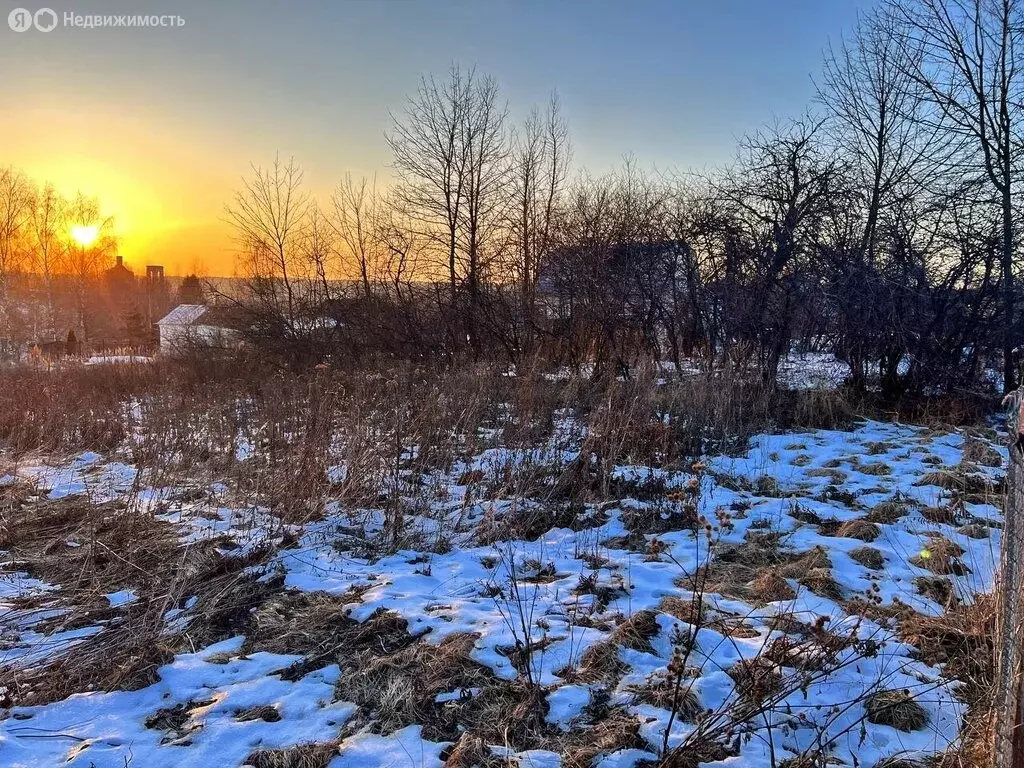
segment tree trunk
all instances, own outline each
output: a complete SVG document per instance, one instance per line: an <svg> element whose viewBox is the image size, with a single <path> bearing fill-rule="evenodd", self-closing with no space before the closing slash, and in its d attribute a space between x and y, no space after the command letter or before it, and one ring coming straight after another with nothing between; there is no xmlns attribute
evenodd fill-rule
<svg viewBox="0 0 1024 768"><path fill-rule="evenodd" d="M1003 239L1002 246L1003 300L1004 317L1003 321L1004 393L1010 393L1016 386L1016 374L1014 362L1014 295L1013 262L1014 241L1013 230L1013 216L1011 191L1008 183L1002 193L1002 209Z"/></svg>

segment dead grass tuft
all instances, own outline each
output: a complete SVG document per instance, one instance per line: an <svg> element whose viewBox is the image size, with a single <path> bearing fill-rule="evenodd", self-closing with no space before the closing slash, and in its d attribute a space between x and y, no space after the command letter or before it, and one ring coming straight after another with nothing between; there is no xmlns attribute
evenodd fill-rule
<svg viewBox="0 0 1024 768"><path fill-rule="evenodd" d="M835 602L843 601L844 593L841 587L832 575L831 569L821 568L814 568L809 571L799 578L798 582L815 594Z"/></svg>
<svg viewBox="0 0 1024 768"><path fill-rule="evenodd" d="M435 698L439 693L461 690L467 693L474 688L485 689L495 684L493 676L487 668L469 658L478 635L461 633L449 636L436 646L422 641L386 655L375 655L374 651L366 648L350 654L335 687L335 699L350 701L364 708L381 732L388 733L413 724L421 724L429 739L442 740L454 736L458 711L462 709L460 700L451 706L437 705Z"/></svg>
<svg viewBox="0 0 1024 768"><path fill-rule="evenodd" d="M657 621L657 612L649 609L645 609L637 612L617 626L611 635L611 641L621 646L635 650L650 653L654 652L649 640L658 634L659 628Z"/></svg>
<svg viewBox="0 0 1024 768"><path fill-rule="evenodd" d="M940 470L928 473L921 477L914 485L919 486L933 485L948 490L955 490L965 494L976 496L983 496L997 493L998 487L987 478L978 474L967 471L971 468L960 465L950 470Z"/></svg>
<svg viewBox="0 0 1024 768"><path fill-rule="evenodd" d="M252 614L252 623L244 648L245 652L262 651L306 657L283 672L284 679L296 680L310 672L336 662L344 668L348 660L367 650L373 656L390 654L413 643L416 639L408 633L406 620L394 612L379 610L363 623L356 622L344 613L343 606L353 601L351 595L336 596L323 592L284 592L259 606Z"/></svg>
<svg viewBox="0 0 1024 768"><path fill-rule="evenodd" d="M923 761L907 757L897 756L890 756L876 762L872 768L927 768L928 764Z"/></svg>
<svg viewBox="0 0 1024 768"><path fill-rule="evenodd" d="M881 529L877 524L866 519L861 518L852 520L842 524L836 531L836 536L841 537L857 539L866 542L873 542L881 533Z"/></svg>
<svg viewBox="0 0 1024 768"><path fill-rule="evenodd" d="M941 576L920 576L913 579L912 583L919 594L932 600L945 608L949 608L958 602L958 598L955 593L952 582L948 578Z"/></svg>
<svg viewBox="0 0 1024 768"><path fill-rule="evenodd" d="M893 524L909 513L909 507L900 501L894 499L882 502L874 506L865 519L873 523L880 524Z"/></svg>
<svg viewBox="0 0 1024 768"><path fill-rule="evenodd" d="M578 673L578 677L582 682L593 683L599 682L610 684L617 682L628 668L619 658L619 647L611 641L602 641L591 646L581 655Z"/></svg>
<svg viewBox="0 0 1024 768"><path fill-rule="evenodd" d="M890 466L884 462L880 461L871 463L861 464L857 467L858 471L864 474L872 476L887 476L892 474L892 470Z"/></svg>
<svg viewBox="0 0 1024 768"><path fill-rule="evenodd" d="M1003 460L1000 452L984 441L974 438L969 437L965 441L962 451L962 461L990 467L998 467L1002 466Z"/></svg>
<svg viewBox="0 0 1024 768"><path fill-rule="evenodd" d="M652 676L644 685L631 686L627 689L632 695L635 701L671 711L675 701L675 710L679 719L683 722L692 723L704 710L699 698L693 689L692 682L684 680L677 691L674 679L665 674Z"/></svg>
<svg viewBox="0 0 1024 768"><path fill-rule="evenodd" d="M333 758L339 754L339 745L335 741L325 743L309 743L282 749L263 749L252 752L246 759L245 763L253 768L326 768Z"/></svg>
<svg viewBox="0 0 1024 768"><path fill-rule="evenodd" d="M717 741L705 738L696 738L686 742L670 752L657 764L659 768L697 768L705 763L716 763L735 756L736 752Z"/></svg>
<svg viewBox="0 0 1024 768"><path fill-rule="evenodd" d="M765 569L760 572L750 585L750 592L755 601L761 604L790 600L796 598L796 593L785 579L773 571Z"/></svg>
<svg viewBox="0 0 1024 768"><path fill-rule="evenodd" d="M958 533L972 539L986 539L991 535L988 526L980 523L973 523L962 526L958 529Z"/></svg>
<svg viewBox="0 0 1024 768"><path fill-rule="evenodd" d="M920 513L923 518L931 523L939 525L953 525L957 523L958 519L958 514L957 510L949 506L925 506L920 509Z"/></svg>
<svg viewBox="0 0 1024 768"><path fill-rule="evenodd" d="M835 467L817 467L806 470L804 474L809 477L823 477L828 479L830 485L838 486L843 484L848 478L848 474L844 471Z"/></svg>
<svg viewBox="0 0 1024 768"><path fill-rule="evenodd" d="M751 659L742 659L726 671L735 683L737 694L744 703L756 705L760 703L766 698L780 691L782 686L782 676L777 664L765 657L761 656Z"/></svg>
<svg viewBox="0 0 1024 768"><path fill-rule="evenodd" d="M161 740L162 745L173 743L181 745L187 743L189 734L201 728L201 724L192 721L192 715L194 711L208 706L214 702L209 700L201 701L189 701L170 707L159 709L147 718L144 723L146 728L163 731L165 735Z"/></svg>
<svg viewBox="0 0 1024 768"><path fill-rule="evenodd" d="M965 552L959 545L940 535L930 536L925 545L919 553L909 558L909 562L916 567L924 569L938 575L965 575L971 572L959 557Z"/></svg>
<svg viewBox="0 0 1024 768"><path fill-rule="evenodd" d="M259 720L266 722L277 722L281 720L281 716L277 709L271 705L257 705L239 711L235 713L235 719L241 722L245 722Z"/></svg>
<svg viewBox="0 0 1024 768"><path fill-rule="evenodd" d="M856 562L866 568L873 570L880 570L884 567L885 561L883 553L876 548L868 546L862 546L850 551L849 556Z"/></svg>
<svg viewBox="0 0 1024 768"><path fill-rule="evenodd" d="M670 596L664 596L659 603L658 610L684 622L695 625L702 623L706 613L702 601L698 601Z"/></svg>
<svg viewBox="0 0 1024 768"><path fill-rule="evenodd" d="M639 733L639 723L636 717L619 708L604 712L594 726L570 734L569 743L563 751L562 767L567 768L590 768L597 763L599 756L625 749L643 749L648 746Z"/></svg>
<svg viewBox="0 0 1024 768"><path fill-rule="evenodd" d="M916 702L909 690L885 690L877 692L868 697L865 703L866 716L868 721L875 724L887 725L901 731L908 732L916 731L925 727L929 722L928 714L921 705Z"/></svg>
<svg viewBox="0 0 1024 768"><path fill-rule="evenodd" d="M445 768L502 768L508 764L506 760L494 754L481 737L465 731L447 753L442 753Z"/></svg>

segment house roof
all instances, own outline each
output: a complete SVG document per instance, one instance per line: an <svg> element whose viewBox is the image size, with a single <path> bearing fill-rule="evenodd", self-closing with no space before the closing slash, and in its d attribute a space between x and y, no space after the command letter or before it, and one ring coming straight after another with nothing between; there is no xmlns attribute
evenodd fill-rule
<svg viewBox="0 0 1024 768"><path fill-rule="evenodd" d="M157 322L157 325L192 325L206 312L207 308L205 305L191 304L180 304L174 308L170 312Z"/></svg>
<svg viewBox="0 0 1024 768"><path fill-rule="evenodd" d="M226 329L241 330L249 325L249 318L242 308L230 306L213 306L190 304L180 304L156 323L160 326L206 326Z"/></svg>

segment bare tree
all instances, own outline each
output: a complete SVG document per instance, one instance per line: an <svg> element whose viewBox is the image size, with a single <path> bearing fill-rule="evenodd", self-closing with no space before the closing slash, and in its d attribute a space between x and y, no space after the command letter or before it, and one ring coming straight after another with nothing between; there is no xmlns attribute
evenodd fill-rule
<svg viewBox="0 0 1024 768"><path fill-rule="evenodd" d="M804 294L815 282L811 271L829 215L844 212L849 201L843 178L843 160L825 152L820 141L821 123L806 117L745 139L741 147L739 160L718 185L718 194L730 211L729 218L735 227L732 239L725 243L725 279L730 282L727 311L732 329L730 341L755 347L761 372L765 382L774 382L780 360L788 350L797 316L809 305Z"/></svg>
<svg viewBox="0 0 1024 768"><path fill-rule="evenodd" d="M54 276L61 268L67 252L66 234L68 209L68 202L57 193L51 184L46 184L34 194L30 215L30 233L32 264L33 268L43 279L46 302L46 327L51 334L55 331L56 320L54 288Z"/></svg>
<svg viewBox="0 0 1024 768"><path fill-rule="evenodd" d="M1013 265L1015 246L1013 198L1017 172L1015 156L1020 147L1021 76L1017 64L1024 27L1020 0L889 0L888 8L905 25L904 46L911 51L920 50L920 56L907 56L908 71L938 109L945 127L969 143L970 154L950 159L962 164L966 173L979 172L992 187L1000 215L1002 235L1001 254L1003 327L1004 391L1009 392L1015 388L1016 373L1013 353L1016 339Z"/></svg>
<svg viewBox="0 0 1024 768"><path fill-rule="evenodd" d="M503 218L502 206L507 202L503 189L507 176L507 137L505 133L506 109L497 104L498 90L496 81L489 76L479 80L471 92L471 101L463 128L467 162L466 200L462 230L466 257L465 267L468 298L468 306L466 314L467 335L474 354L479 355L481 351L480 324L483 312L483 290L490 271L489 260L497 255L487 252L488 245L495 245L490 239L494 229Z"/></svg>
<svg viewBox="0 0 1024 768"><path fill-rule="evenodd" d="M377 230L378 204L375 180L372 184L363 176L357 183L350 174L346 175L332 195L333 223L338 234L347 249L348 255L355 263L364 297L368 299L372 297L372 286L379 264L379 243L376 238Z"/></svg>
<svg viewBox="0 0 1024 768"><path fill-rule="evenodd" d="M400 195L411 219L417 223L425 235L442 243L446 258L447 275L453 297L456 291L459 278L457 257L459 245L459 229L466 197L468 156L464 127L474 85L475 74L472 69L466 74L456 65L451 70L447 81L442 84L432 77L423 77L416 95L409 99L402 121L392 116L393 126L387 140L394 157L394 165L403 183L400 189Z"/></svg>
<svg viewBox="0 0 1024 768"><path fill-rule="evenodd" d="M541 266L551 249L554 222L568 175L571 153L567 123L562 115L557 94L553 94L544 114L534 109L527 118L515 139L512 150L510 180L515 200L511 210L511 229L516 242L517 260L513 270L515 278L520 286L521 313L524 321L525 343L528 348L532 346L533 327L536 321L536 296Z"/></svg>
<svg viewBox="0 0 1024 768"><path fill-rule="evenodd" d="M454 66L443 84L432 78L424 78L416 95L409 99L403 119L394 118L388 140L401 181L397 194L407 220L416 226L418 234L439 246L449 286L450 302L459 326L449 333L456 343L467 336L475 354L480 350L479 315L489 254L487 248L505 196L501 191L506 171L507 139L505 132L506 110L498 104L498 89L495 80ZM464 307L462 300L463 288L468 301Z"/></svg>
<svg viewBox="0 0 1024 768"><path fill-rule="evenodd" d="M75 284L77 304L77 324L81 333L80 342L88 341L90 337L90 295L97 281L109 266L118 245L114 232L114 217L104 217L101 213L99 200L79 192L67 207L67 224L69 228L88 227L97 229L97 235L91 243L68 243L67 266Z"/></svg>
<svg viewBox="0 0 1024 768"><path fill-rule="evenodd" d="M294 337L299 327L299 313L303 290L302 280L311 277L303 251L310 208L309 196L303 188L303 173L293 160L283 163L278 157L267 170L253 165L251 178L243 180L243 187L235 196L234 203L226 208L229 223L233 226L245 260L245 269L252 299L257 302L262 312L271 311L274 320L283 324L287 335Z"/></svg>
<svg viewBox="0 0 1024 768"><path fill-rule="evenodd" d="M829 288L842 323L838 333L836 353L849 364L854 384L863 388L870 355L879 348L873 343L887 319L877 313L886 305L870 293L882 268L878 237L881 222L893 205L930 185L939 169L945 135L937 125L926 120L923 89L910 73L920 58L920 49L905 45L899 20L890 13L876 11L860 18L852 36L827 52L818 98L828 111L827 127L838 152L844 155L857 192L849 246L831 249Z"/></svg>
<svg viewBox="0 0 1024 768"><path fill-rule="evenodd" d="M31 187L28 181L20 171L10 167L0 167L0 344L6 346L13 343L11 336L11 308L10 293L12 277L25 266L26 250L24 238L26 226L31 205Z"/></svg>

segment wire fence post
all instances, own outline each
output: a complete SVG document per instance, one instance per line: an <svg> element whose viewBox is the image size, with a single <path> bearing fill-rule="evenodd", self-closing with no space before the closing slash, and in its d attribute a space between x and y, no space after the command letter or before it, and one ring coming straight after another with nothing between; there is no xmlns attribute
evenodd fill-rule
<svg viewBox="0 0 1024 768"><path fill-rule="evenodd" d="M1024 603L1022 599L1022 573L1024 567L1024 498L1024 385L1002 401L1007 410L1007 422L1009 455L1005 484L1004 524L998 592L996 680L994 697L995 725L994 768L1024 768L1024 728L1021 724L1022 706L1024 702L1024 670L1022 666L1022 628L1024 624Z"/></svg>

